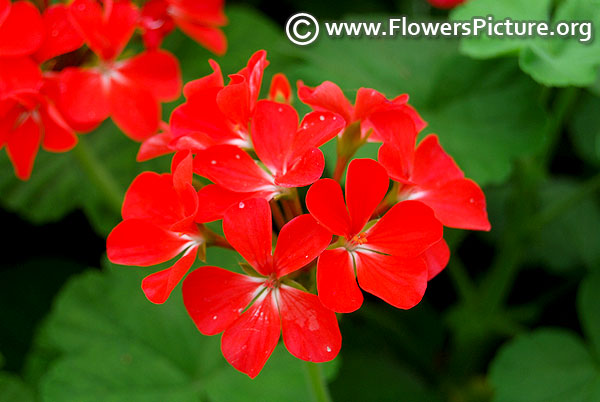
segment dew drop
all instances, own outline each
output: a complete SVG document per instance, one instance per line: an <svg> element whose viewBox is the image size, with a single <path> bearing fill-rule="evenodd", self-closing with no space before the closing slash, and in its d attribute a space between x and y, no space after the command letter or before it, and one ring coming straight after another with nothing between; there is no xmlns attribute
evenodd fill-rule
<svg viewBox="0 0 600 402"><path fill-rule="evenodd" d="M306 255L305 258L309 258L309 255Z"/></svg>
<svg viewBox="0 0 600 402"><path fill-rule="evenodd" d="M328 345L326 348L327 352L331 352L332 350Z"/></svg>
<svg viewBox="0 0 600 402"><path fill-rule="evenodd" d="M334 115L333 118L333 120L336 120L337 119Z"/></svg>
<svg viewBox="0 0 600 402"><path fill-rule="evenodd" d="M216 165L217 161L216 163L216 160L212 160L210 163L213 165Z"/></svg>
<svg viewBox="0 0 600 402"><path fill-rule="evenodd" d="M239 208L242 209L245 207L245 204L242 202L239 203Z"/></svg>
<svg viewBox="0 0 600 402"><path fill-rule="evenodd" d="M214 320L218 319L217 318L217 315L215 315L211 318Z"/></svg>
<svg viewBox="0 0 600 402"><path fill-rule="evenodd" d="M240 155L238 153L237 155L236 153L235 158L239 160L240 159Z"/></svg>
<svg viewBox="0 0 600 402"><path fill-rule="evenodd" d="M474 198L470 198L469 201L472 205L475 201Z"/></svg>
<svg viewBox="0 0 600 402"><path fill-rule="evenodd" d="M278 109L278 112L282 112L283 110L282 106L281 108L280 106Z"/></svg>
<svg viewBox="0 0 600 402"><path fill-rule="evenodd" d="M325 119L326 118L322 115L320 115L319 118L320 121L324 121Z"/></svg>

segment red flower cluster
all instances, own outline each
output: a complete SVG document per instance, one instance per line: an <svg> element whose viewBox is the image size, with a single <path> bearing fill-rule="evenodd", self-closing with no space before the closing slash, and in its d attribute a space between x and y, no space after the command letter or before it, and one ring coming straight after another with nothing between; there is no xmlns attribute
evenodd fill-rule
<svg viewBox="0 0 600 402"><path fill-rule="evenodd" d="M283 74L274 75L267 99L259 99L263 72L267 64L265 51L260 51L225 85L218 63L210 61L214 73L185 85L186 102L173 111L169 125L141 145L139 160L175 152L172 174L163 175L147 172L137 178L128 191L123 208L123 220L108 237L108 256L115 263L148 266L182 255L172 268L150 275L141 284L150 301L162 303L191 266L199 250L207 246L229 247L241 254L244 274L210 266L197 268L183 281L182 292L188 312L202 334L212 335L222 333L222 353L234 367L254 378L261 370L282 335L285 346L295 357L319 363L333 359L342 345L335 314L356 311L364 299L359 287L398 308L409 309L422 300L428 282L448 264L449 249L442 237L444 226L489 231L483 191L466 177L432 134L416 145L417 135L426 125L404 94L392 100L371 89L360 88L354 106L344 97L339 87L328 81L313 89L299 83L298 97L315 109L300 120L291 103L291 87ZM326 165L320 146L336 137L339 161L333 179L321 178ZM381 142L378 159L350 159L367 140ZM205 223L222 219L224 238L207 229ZM298 188L308 188L304 202L299 194ZM193 172L205 179L193 181ZM340 186L345 172L345 190ZM273 230L278 236L273 248Z"/></svg>
<svg viewBox="0 0 600 402"><path fill-rule="evenodd" d="M437 8L444 9L451 9L465 2L467 0L427 0L431 5Z"/></svg>
<svg viewBox="0 0 600 402"><path fill-rule="evenodd" d="M181 88L181 77L178 60L171 54L157 48L163 36L170 31L164 27L172 20L202 44L216 52L223 53L226 48L225 38L217 27L226 23L222 1L204 2L177 0L147 3L142 12L128 0L106 0L101 3L95 0L76 0L69 4L55 4L44 9L42 14L31 2L1 0L0 6L0 147L5 146L19 179L29 179L39 146L51 152L64 152L74 147L77 141L76 132L89 132L110 116L124 133L136 140L142 140L156 133L160 124L162 102L178 99ZM137 28L142 30L148 49L138 55L124 59L119 58Z"/></svg>

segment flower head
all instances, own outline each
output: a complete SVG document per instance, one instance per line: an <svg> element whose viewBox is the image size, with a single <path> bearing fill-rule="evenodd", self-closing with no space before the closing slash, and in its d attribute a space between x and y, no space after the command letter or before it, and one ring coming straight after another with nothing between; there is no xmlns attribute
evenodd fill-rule
<svg viewBox="0 0 600 402"><path fill-rule="evenodd" d="M330 244L331 234L307 214L296 217L282 228L273 254L271 213L268 203L263 199L254 198L238 203L227 210L223 222L224 235L230 243L260 275L254 276L242 275L216 267L201 267L190 274L183 283L183 294L185 306L200 332L209 336L223 332L221 347L225 358L236 368L253 378L259 373L278 342L281 332L286 348L295 356L306 361L321 362L332 360L340 350L341 338L335 314L321 305L317 296L291 286L285 277L308 264L320 254Z"/></svg>

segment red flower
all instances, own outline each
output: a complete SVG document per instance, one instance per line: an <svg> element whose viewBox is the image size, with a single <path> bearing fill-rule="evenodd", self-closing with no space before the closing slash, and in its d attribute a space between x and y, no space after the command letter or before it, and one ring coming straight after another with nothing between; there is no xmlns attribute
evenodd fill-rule
<svg viewBox="0 0 600 402"><path fill-rule="evenodd" d="M138 16L137 8L128 2L116 2L104 10L94 0L76 0L70 5L71 16L77 28L89 46L101 58L99 66L85 69L77 68L66 68L60 75L60 96L59 103L68 120L84 126L96 124L111 116L120 129L133 139L141 140L154 134L158 128L160 119L160 101L168 101L176 99L180 93L181 81L178 61L172 54L161 50L147 51L129 59L119 61L115 61L129 40L135 28Z"/></svg>
<svg viewBox="0 0 600 402"><path fill-rule="evenodd" d="M485 197L481 189L474 181L465 178L463 173L453 160L441 147L436 135L429 135L415 148L416 132L399 135L400 127L404 127L406 118L393 112L379 114L372 120L385 141L379 151L379 161L387 170L390 177L401 184L399 192L399 199L419 200L433 209L437 218L447 227L477 230L490 230L490 224L487 217Z"/></svg>
<svg viewBox="0 0 600 402"><path fill-rule="evenodd" d="M290 104L292 95L292 90L289 82L286 76L282 73L278 73L273 75L269 91L269 100L284 103Z"/></svg>
<svg viewBox="0 0 600 402"><path fill-rule="evenodd" d="M360 285L364 290L381 298L393 306L406 309L414 306L420 301L425 291L428 275L426 263L418 256L442 238L442 226L435 218L432 210L420 202L407 201L397 204L372 226L367 225L376 208L383 199L388 189L389 179L385 170L378 162L368 159L356 159L349 163L345 188L346 204L339 184L332 179L321 179L311 186L306 197L307 207L315 219L334 234L340 236L339 247L325 251L319 258L317 268L317 284L319 298L325 306L337 312L353 312L361 306L363 298L355 279L355 272Z"/></svg>
<svg viewBox="0 0 600 402"><path fill-rule="evenodd" d="M178 138L185 136L192 137L196 143L206 148L213 145L222 144L230 144L239 146L243 148L252 148L252 143L250 139L249 126L259 95L264 69L268 64L265 50L256 52L249 60L247 66L235 74L230 75L230 83L224 87L223 79L219 65L211 59L210 63L214 72L208 76L189 82L183 90L187 101L172 112L170 124L173 137Z"/></svg>
<svg viewBox="0 0 600 402"><path fill-rule="evenodd" d="M451 9L465 2L467 0L426 0L433 6L442 9Z"/></svg>
<svg viewBox="0 0 600 402"><path fill-rule="evenodd" d="M7 153L14 167L17 177L23 180L29 179L32 171L35 158L40 145L47 151L56 152L65 152L75 146L77 139L73 131L64 120L56 108L45 96L38 92L23 92L9 96L0 101L0 149L6 145Z"/></svg>
<svg viewBox="0 0 600 402"><path fill-rule="evenodd" d="M200 332L206 335L213 335L223 332L221 344L223 354L229 363L252 378L257 376L277 344L282 331L284 344L290 353L303 360L321 362L332 360L338 353L341 347L341 338L335 314L321 305L318 297L288 285L285 276L301 268L313 260L329 245L331 238L329 232L318 225L309 214L298 216L282 228L273 255L271 213L268 203L262 199L250 199L229 208L224 218L223 229L229 242L262 277L254 277L238 274L216 267L201 267L190 274L184 282L182 291L185 305Z"/></svg>
<svg viewBox="0 0 600 402"><path fill-rule="evenodd" d="M227 47L227 42L224 34L219 28L227 23L227 19L223 12L224 0L199 1L195 0L150 0L142 7L140 25L142 29L144 42L148 48L157 48L161 43L163 38L171 32L176 25L189 36L211 51L219 55L223 55Z"/></svg>
<svg viewBox="0 0 600 402"><path fill-rule="evenodd" d="M370 122L371 118L381 112L391 110L396 110L406 114L411 118L412 124L405 129L412 130L413 125L419 132L427 125L413 107L408 104L408 95L404 94L398 96L392 100L388 100L384 95L373 89L361 88L357 92L354 107L347 99L340 88L332 82L326 81L314 88L306 87L302 81L298 81L298 96L301 101L309 105L316 111L329 111L340 114L346 121L347 127L356 122L360 122L361 134L363 138L371 129L373 130L368 139L370 141L381 141L378 131Z"/></svg>
<svg viewBox="0 0 600 402"><path fill-rule="evenodd" d="M152 172L144 172L137 177L127 191L122 210L123 221L109 234L107 241L107 252L109 260L115 263L125 265L150 266L165 262L183 253L182 257L171 267L150 275L143 280L142 287L148 299L155 303L163 303L169 296L171 292L192 265L205 241L203 236L194 219L198 206L196 191L192 185L192 158L190 153L177 164L179 153L174 160L173 174L159 174Z"/></svg>
<svg viewBox="0 0 600 402"><path fill-rule="evenodd" d="M54 57L79 49L84 43L83 37L73 24L69 14L69 8L61 3L47 7L42 16L45 34L41 47L34 53L34 58L41 63Z"/></svg>
<svg viewBox="0 0 600 402"><path fill-rule="evenodd" d="M231 203L251 196L264 198L268 200L278 195L288 192L288 188L307 186L313 183L321 177L324 167L324 157L318 147L334 137L344 126L343 118L327 112L313 112L306 115L298 129L298 115L290 105L263 100L258 102L252 123L252 140L256 154L268 171L263 170L247 153L234 145L217 145L197 154L194 163L196 173L208 178L219 186L201 189L202 197L210 198L211 210L223 212Z"/></svg>
<svg viewBox="0 0 600 402"><path fill-rule="evenodd" d="M38 9L31 3L24 1L17 1L11 4L9 1L3 0L0 3L0 57L15 57L33 54L41 45L44 37L44 25Z"/></svg>

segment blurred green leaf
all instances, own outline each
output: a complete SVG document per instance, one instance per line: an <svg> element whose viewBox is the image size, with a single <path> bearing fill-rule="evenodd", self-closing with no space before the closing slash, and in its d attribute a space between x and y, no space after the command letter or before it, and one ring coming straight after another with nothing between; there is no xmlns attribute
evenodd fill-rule
<svg viewBox="0 0 600 402"><path fill-rule="evenodd" d="M490 379L496 391L494 402L590 402L600 400L600 372L585 346L577 336L568 331L557 329L543 329L520 337L501 348L491 365Z"/></svg>
<svg viewBox="0 0 600 402"><path fill-rule="evenodd" d="M470 20L473 16L482 17L492 15L496 21L510 18L514 21L545 21L551 24L562 22L592 22L592 36L588 42L580 42L576 37L549 37L515 38L497 37L491 38L485 34L475 37L463 38L461 42L461 51L468 55L478 58L489 58L511 53L518 53L521 68L539 82L549 86L588 86L596 80L600 63L600 42L594 39L600 32L600 0L566 0L560 2L551 19L550 14L552 0L532 0L528 1L512 0L505 1L485 0L471 0L451 12L451 18L456 21Z"/></svg>
<svg viewBox="0 0 600 402"><path fill-rule="evenodd" d="M574 333L561 329L541 329L517 338L502 347L492 362L490 370L490 379L496 390L494 402L590 402L600 400L600 369L597 364L600 350L600 319L598 312L600 305L600 275L596 273L589 276L581 284L578 295L578 312L587 339L593 345L595 356L589 351L586 344Z"/></svg>
<svg viewBox="0 0 600 402"><path fill-rule="evenodd" d="M53 363L42 380L41 393L45 401L196 401L206 396L210 400L255 400L262 395L268 395L276 400L305 401L311 398L304 380L304 362L293 357L280 345L256 381L232 368L221 355L218 336L206 337L200 334L187 314L182 302L179 287L174 291L168 302L162 305L154 305L146 300L139 288L142 277L148 274L148 270L129 267L110 267L104 272L89 272L74 279L62 290L42 331L40 343L52 346L64 354ZM231 255L223 255L209 261L217 265L227 265ZM335 362L326 365L331 376L335 374Z"/></svg>
<svg viewBox="0 0 600 402"><path fill-rule="evenodd" d="M413 104L429 124L424 133L437 133L442 144L468 176L481 184L504 182L510 172L512 161L517 157L533 153L545 143L546 116L537 103L540 88L520 72L515 62L510 60L487 62L475 61L457 54L456 40L416 39L329 38L323 37L304 52L306 62L288 73L294 77L302 77L307 85L316 85L327 79L337 83L353 99L355 91L362 87L373 87L391 97L408 92ZM377 146L371 146L369 156L376 157Z"/></svg>
<svg viewBox="0 0 600 402"><path fill-rule="evenodd" d="M533 260L541 262L544 266L555 272L565 272L573 267L584 266L591 270L598 270L600 266L600 219L600 207L594 194L569 207L545 225L538 233L532 244L528 257ZM540 209L546 208L569 197L579 189L578 183L572 180L561 179L547 182L540 190L541 205Z"/></svg>
<svg viewBox="0 0 600 402"><path fill-rule="evenodd" d="M0 372L0 402L32 402L35 400L32 390L20 379L15 375L5 372Z"/></svg>
<svg viewBox="0 0 600 402"><path fill-rule="evenodd" d="M589 163L595 166L600 166L600 112L600 99L589 94L585 94L578 103L573 116L570 122L569 132L575 151L580 158Z"/></svg>
<svg viewBox="0 0 600 402"><path fill-rule="evenodd" d="M597 314L600 310L600 273L594 273L584 280L581 285L578 295L578 311L584 332L594 348L596 359L600 359L600 316Z"/></svg>

